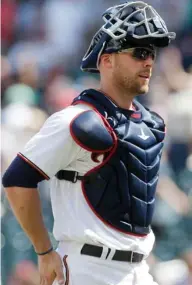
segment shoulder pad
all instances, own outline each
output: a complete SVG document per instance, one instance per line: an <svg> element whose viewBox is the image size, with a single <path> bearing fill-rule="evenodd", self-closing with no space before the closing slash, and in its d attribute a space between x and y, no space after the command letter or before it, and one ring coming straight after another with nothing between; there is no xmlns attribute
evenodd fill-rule
<svg viewBox="0 0 192 285"><path fill-rule="evenodd" d="M165 129L165 124L163 118L155 112L151 111L149 111L151 115L152 121L153 119L156 123L157 128L162 131L166 130Z"/></svg>
<svg viewBox="0 0 192 285"><path fill-rule="evenodd" d="M71 122L70 129L71 134L74 140L81 146L85 149L89 151L96 152L104 152L109 151L109 150L113 145L113 138L103 123L102 119L101 118L96 112L92 110L89 110L84 112L79 115Z"/></svg>
<svg viewBox="0 0 192 285"><path fill-rule="evenodd" d="M165 124L163 118L155 112L151 111L150 109L145 106L144 106L138 102L136 104L140 109L142 113L142 120L152 127L161 131L165 131Z"/></svg>

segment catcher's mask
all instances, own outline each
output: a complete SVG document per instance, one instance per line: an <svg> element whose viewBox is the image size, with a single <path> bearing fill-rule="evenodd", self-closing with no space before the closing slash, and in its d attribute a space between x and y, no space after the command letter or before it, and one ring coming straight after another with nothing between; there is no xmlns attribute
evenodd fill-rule
<svg viewBox="0 0 192 285"><path fill-rule="evenodd" d="M169 32L164 21L153 7L142 1L138 1L132 2L132 1L123 4L108 8L104 13L102 17L105 23L97 32L94 36L86 53L82 60L81 67L82 71L95 72L99 72L98 67L99 61L101 54L116 52L126 48L138 46L147 46L151 45L155 47L164 47L168 46L171 40L175 39L176 35L174 32Z"/></svg>

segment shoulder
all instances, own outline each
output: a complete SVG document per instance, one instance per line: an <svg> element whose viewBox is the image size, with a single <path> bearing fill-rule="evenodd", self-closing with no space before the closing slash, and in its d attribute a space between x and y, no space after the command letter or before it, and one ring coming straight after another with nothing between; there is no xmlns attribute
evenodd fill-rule
<svg viewBox="0 0 192 285"><path fill-rule="evenodd" d="M54 125L68 125L72 122L74 118L84 112L93 109L89 106L84 104L78 104L76 105L71 105L62 110L57 112L53 114L46 120L45 124Z"/></svg>

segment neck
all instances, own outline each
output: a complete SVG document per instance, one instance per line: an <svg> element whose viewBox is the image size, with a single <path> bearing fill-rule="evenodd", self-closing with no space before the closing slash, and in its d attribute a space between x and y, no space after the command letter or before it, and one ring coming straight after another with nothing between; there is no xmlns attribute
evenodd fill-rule
<svg viewBox="0 0 192 285"><path fill-rule="evenodd" d="M128 109L128 110L132 109L132 102L135 96L131 94L127 93L129 92L124 92L123 90L119 90L114 86L107 86L101 83L100 85L100 89L99 90L105 95L114 101L115 104L120 107L124 109Z"/></svg>

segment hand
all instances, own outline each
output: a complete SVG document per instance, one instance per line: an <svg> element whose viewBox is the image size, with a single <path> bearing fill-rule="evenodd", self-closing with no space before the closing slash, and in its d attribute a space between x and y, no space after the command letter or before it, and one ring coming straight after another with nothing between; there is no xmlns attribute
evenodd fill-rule
<svg viewBox="0 0 192 285"><path fill-rule="evenodd" d="M54 281L56 279L59 285L64 285L65 280L64 282L63 266L61 258L57 252L55 251L53 251L45 255L39 256L38 257L38 264L40 276L40 285L52 285L52 284Z"/></svg>

